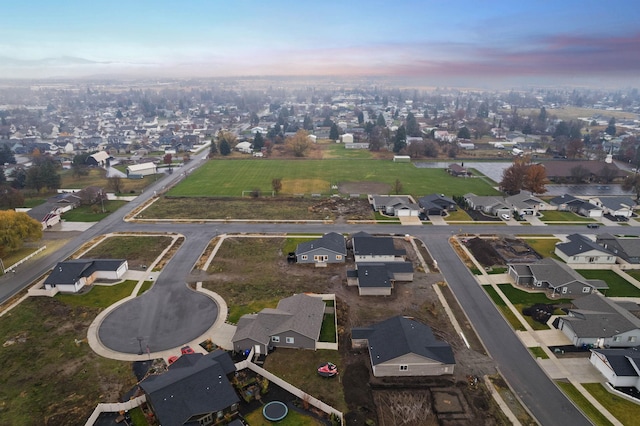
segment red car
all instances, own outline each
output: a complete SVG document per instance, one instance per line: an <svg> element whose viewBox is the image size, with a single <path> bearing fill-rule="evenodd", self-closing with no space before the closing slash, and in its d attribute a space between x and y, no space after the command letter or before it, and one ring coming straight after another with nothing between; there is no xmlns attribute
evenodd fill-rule
<svg viewBox="0 0 640 426"><path fill-rule="evenodd" d="M193 354L195 353L193 349L189 346L184 346L181 348L181 352L184 356L184 354Z"/></svg>

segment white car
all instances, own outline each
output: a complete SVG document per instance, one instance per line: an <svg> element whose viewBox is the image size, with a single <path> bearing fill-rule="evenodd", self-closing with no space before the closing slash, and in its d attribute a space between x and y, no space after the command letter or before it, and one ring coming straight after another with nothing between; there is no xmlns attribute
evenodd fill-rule
<svg viewBox="0 0 640 426"><path fill-rule="evenodd" d="M501 217L504 220L510 220L510 215L508 214L502 214Z"/></svg>

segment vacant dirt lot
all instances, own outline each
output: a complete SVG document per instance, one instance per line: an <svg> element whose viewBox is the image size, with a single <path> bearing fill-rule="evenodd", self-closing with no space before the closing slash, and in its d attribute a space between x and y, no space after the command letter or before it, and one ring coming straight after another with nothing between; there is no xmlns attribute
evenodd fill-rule
<svg viewBox="0 0 640 426"><path fill-rule="evenodd" d="M286 257L285 240L269 238L232 238L224 244L207 273L197 274L207 276L206 287L221 294L230 305L238 304L251 306L250 311L260 310L261 300L272 306L278 299L301 291L335 293L337 297L338 327L342 370L340 375L349 411L347 425L364 425L368 419L383 425L407 425L441 424L445 425L502 424L501 415L482 386L472 390L467 384L467 375L479 376L496 373L495 365L485 354L446 285L439 286L451 304L473 348L468 350L453 328L436 295L432 285L443 282L441 274L416 272L414 282L397 284L390 297L359 297L356 287L346 287L346 268L353 268L353 260L348 260L347 265L330 265L325 268L316 268L312 265L287 264ZM381 379L372 377L368 352L351 350L349 330L353 327L369 325L399 314L412 316L431 326L436 336L450 343L454 350L457 365L454 376L412 379ZM418 267L415 255L409 243L397 238L396 247L406 249L410 260Z"/></svg>

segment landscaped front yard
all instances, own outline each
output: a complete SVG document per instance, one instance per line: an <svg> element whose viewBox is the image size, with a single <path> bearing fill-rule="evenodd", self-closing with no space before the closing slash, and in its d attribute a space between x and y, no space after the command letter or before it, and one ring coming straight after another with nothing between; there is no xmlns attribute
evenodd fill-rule
<svg viewBox="0 0 640 426"><path fill-rule="evenodd" d="M62 215L63 220L71 222L96 222L101 220L109 215L127 203L126 201L116 200L108 200L103 202L103 204L88 205L80 206L67 212ZM102 210L104 206L104 213Z"/></svg>
<svg viewBox="0 0 640 426"><path fill-rule="evenodd" d="M551 257L555 259L560 260L558 256L555 253L555 246L561 240L554 238L521 238L542 257Z"/></svg>
<svg viewBox="0 0 640 426"><path fill-rule="evenodd" d="M556 221L567 222L595 222L595 219L582 216L576 214L572 212L566 211L546 210L541 212L543 216L541 219L544 222L552 222Z"/></svg>

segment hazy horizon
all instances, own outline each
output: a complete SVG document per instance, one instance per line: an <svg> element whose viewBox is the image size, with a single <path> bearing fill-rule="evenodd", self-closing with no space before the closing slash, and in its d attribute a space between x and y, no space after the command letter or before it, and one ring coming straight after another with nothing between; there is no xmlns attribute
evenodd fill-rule
<svg viewBox="0 0 640 426"><path fill-rule="evenodd" d="M289 0L268 2L244 1L220 3L203 0L191 0L178 4L164 0L127 2L116 0L106 4L68 0L58 2L34 1L6 5L0 41L0 79L130 78L317 77L327 76L402 79L432 86L469 87L493 89L517 86L568 86L617 88L638 86L640 79L640 31L637 27L640 3L624 2L607 3L593 0L552 2L529 0L518 2L495 1L488 3L466 0L447 2L437 0L388 2L372 1L339 2L334 0L310 3Z"/></svg>

